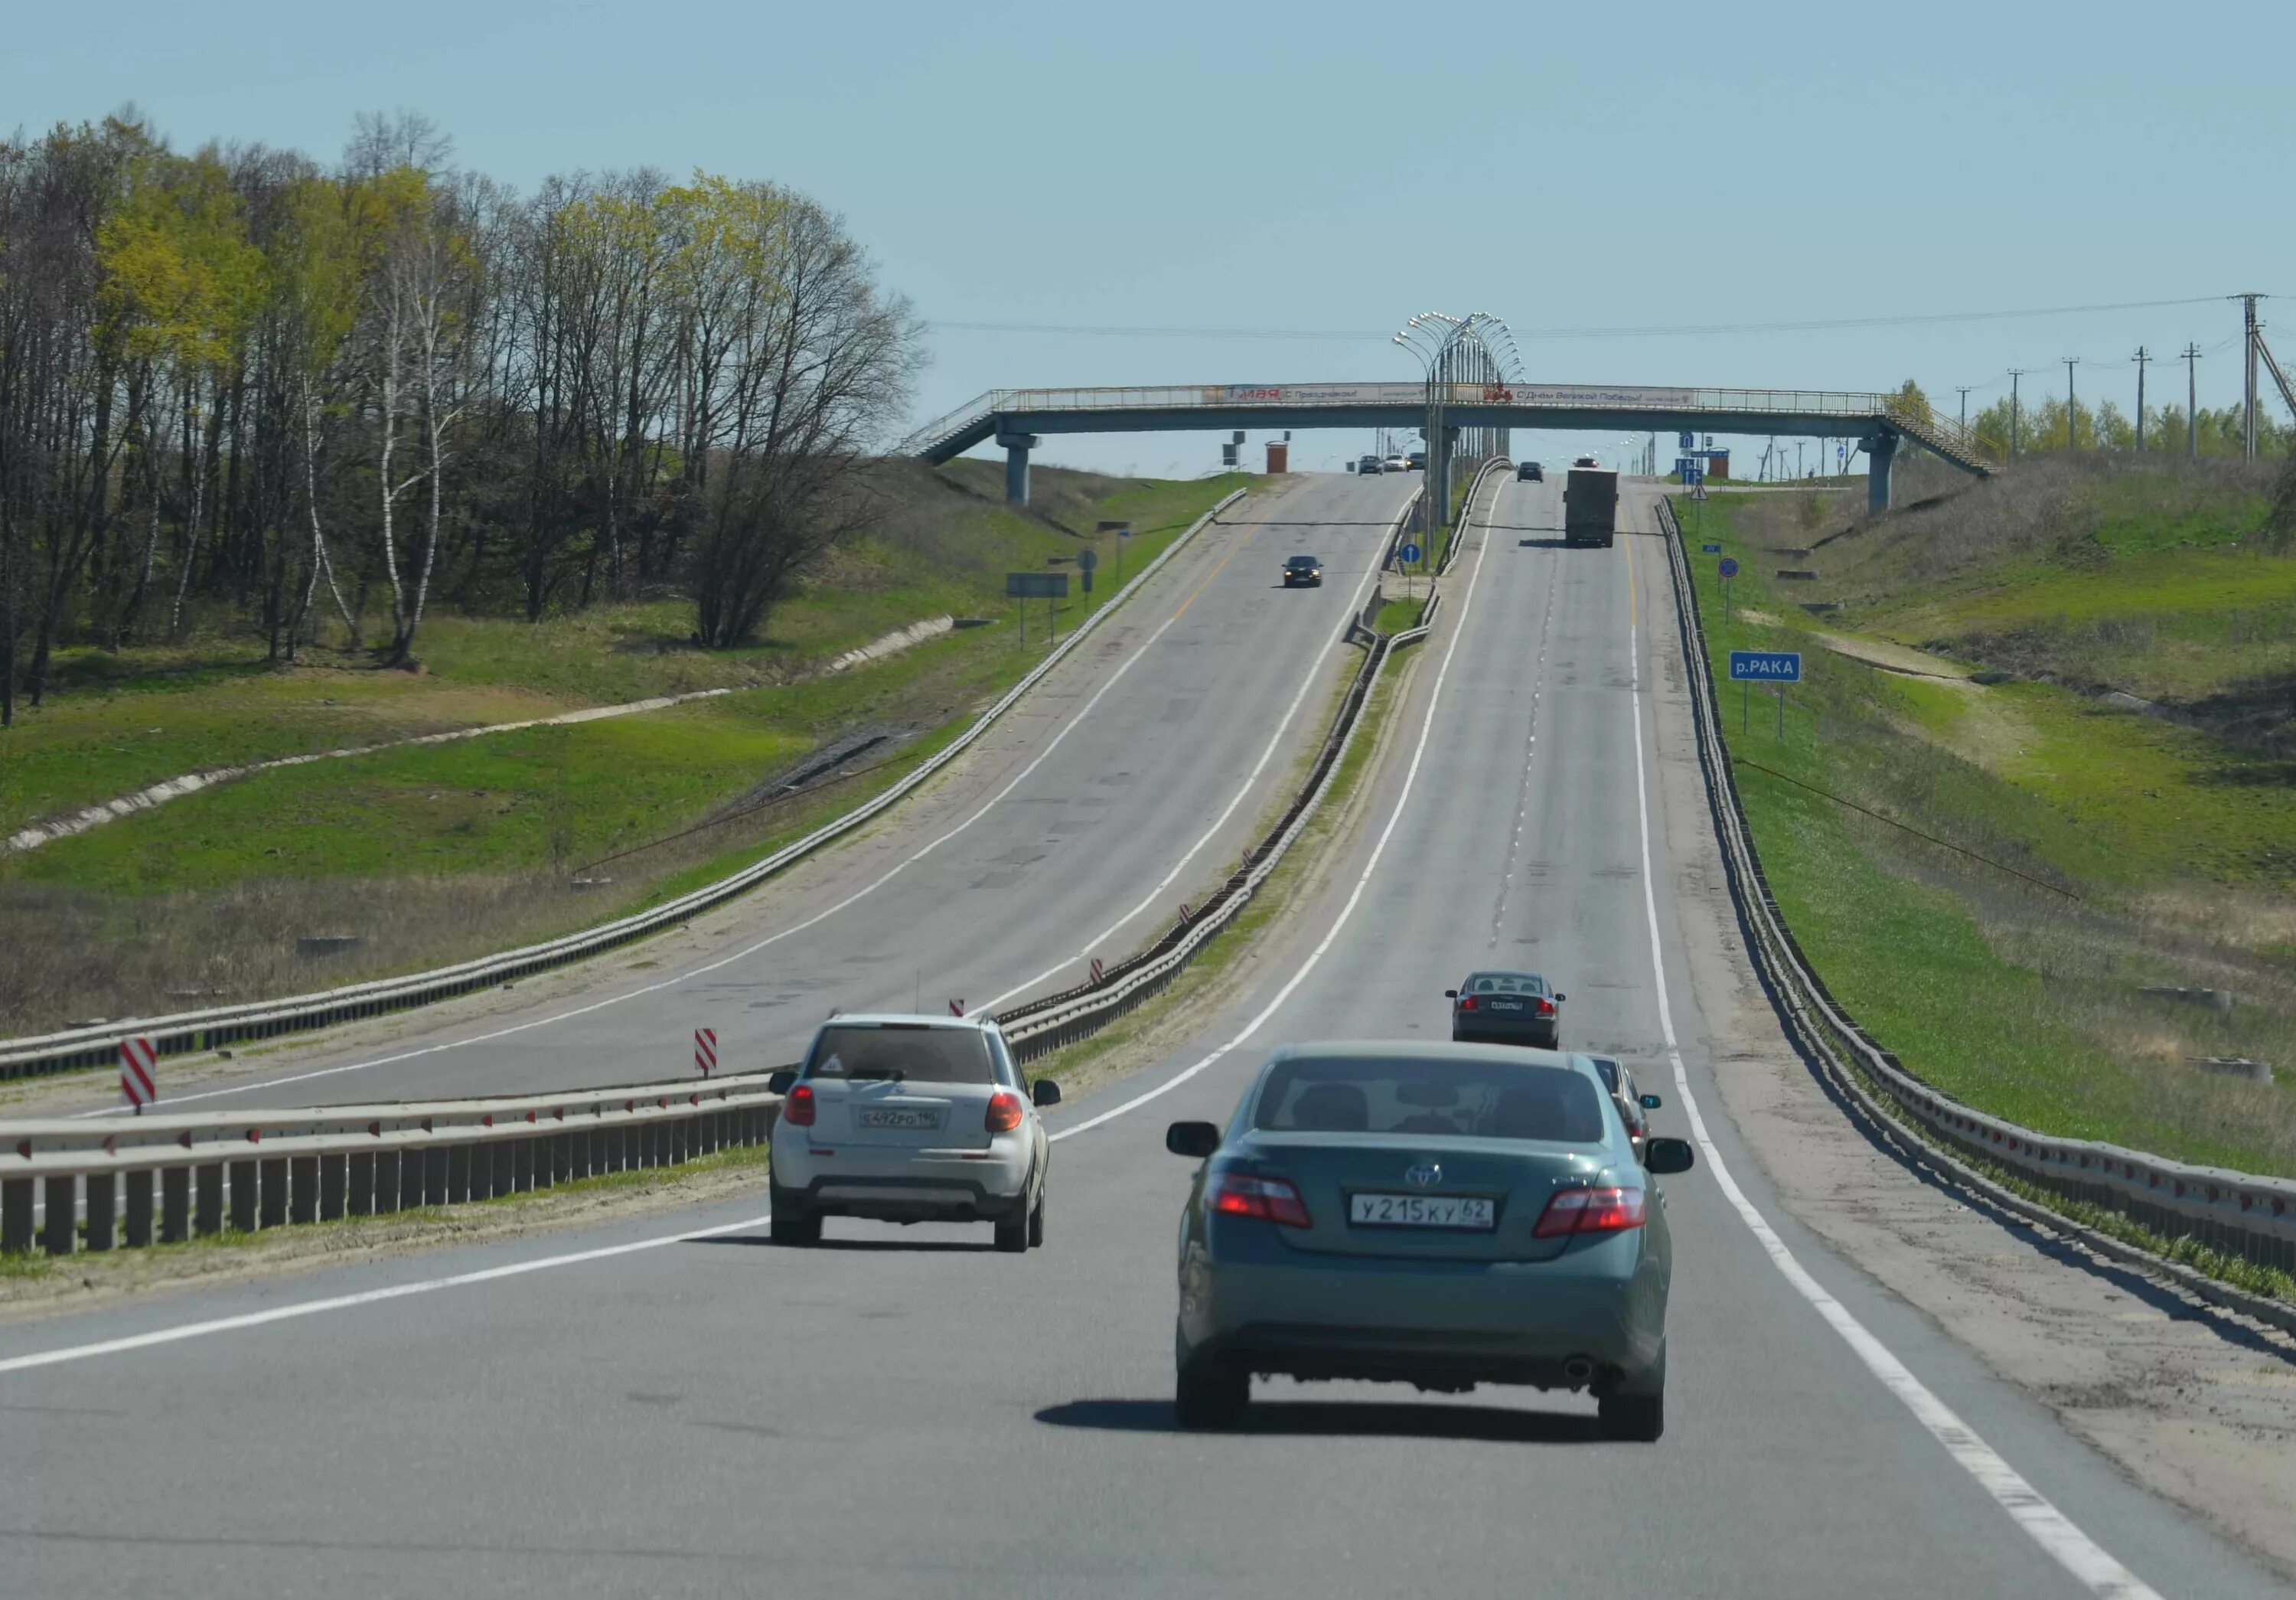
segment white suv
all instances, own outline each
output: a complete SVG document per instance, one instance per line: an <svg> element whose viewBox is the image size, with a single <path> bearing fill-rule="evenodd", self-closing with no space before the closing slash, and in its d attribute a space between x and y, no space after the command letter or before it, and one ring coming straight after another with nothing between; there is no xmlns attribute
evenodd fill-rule
<svg viewBox="0 0 2296 1600"><path fill-rule="evenodd" d="M775 1074L771 1086L785 1096L771 1137L771 1235L776 1243L809 1246L819 1242L823 1218L838 1214L898 1222L984 1220L995 1223L996 1248L1015 1252L1043 1243L1049 1146L1037 1108L1059 1103L1059 1086L1047 1079L1030 1084L1019 1070L994 1020L898 1014L835 1016L819 1029L800 1067Z"/></svg>

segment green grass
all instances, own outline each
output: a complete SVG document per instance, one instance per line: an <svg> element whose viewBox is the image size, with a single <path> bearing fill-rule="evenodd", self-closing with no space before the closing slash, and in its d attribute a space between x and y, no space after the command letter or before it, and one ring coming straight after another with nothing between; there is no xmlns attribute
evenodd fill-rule
<svg viewBox="0 0 2296 1600"><path fill-rule="evenodd" d="M1024 650L1007 614L992 627L954 632L848 673L756 688L637 716L391 751L262 773L44 847L10 864L9 877L126 895L209 888L258 876L354 877L531 870L605 856L701 820L843 728L909 719L922 698L939 727L1016 679L1042 654L1044 636L1034 630ZM275 708L297 679L224 677L219 687L157 695L122 696L83 717L76 736L37 728L27 737L45 775L70 771L86 798L111 794L226 747L232 758L306 748L316 718L299 726ZM629 619L592 615L539 629L497 623L444 627L440 676L606 698L674 685L622 680L613 639ZM939 610L1000 615L1003 565L1037 549L1073 549L1066 536L996 506L986 513L1000 593L993 599L972 566L943 570L934 582L824 595L818 605L791 605L775 625L775 640L801 636L815 654L848 645ZM1129 514L1142 532L1128 542L1128 570L1135 572L1233 485L1221 480L1128 487L1094 507ZM376 673L357 684L368 703L400 698L435 718L442 703L472 704L468 690L421 692L422 680ZM90 746L88 727L163 716L169 727L145 745L107 754ZM1091 596L1074 592L1059 614L1063 636L1116 593L1112 567ZM688 652L712 671L733 671L734 662ZM51 798L56 783L41 775L33 792Z"/></svg>
<svg viewBox="0 0 2296 1600"><path fill-rule="evenodd" d="M1816 636L1837 620L1809 619L1765 576L1775 562L1740 536L1737 501L1715 496L1693 535L1740 559L1733 618L1725 620L1716 557L1694 554L1690 562L1748 818L1782 913L1832 992L1911 1070L1972 1105L2060 1136L2106 1140L2190 1161L2296 1174L2296 1103L2284 1089L2235 1088L2193 1071L2183 1056L2241 1054L2285 1062L2296 1039L2296 989L2268 967L2265 946L2243 939L2233 908L2282 907L2296 881L2296 794L2265 765L2197 734L2038 684L1960 685L1895 674L1830 652ZM1731 648L1800 648L1806 678L1788 692L1784 737L1769 694L1727 683ZM2145 983L2235 988L2244 997L2234 1019L2180 1014L2135 996ZM1873 821L1747 762L1881 813L1904 827ZM2159 909L2181 896L2199 909L2177 917Z"/></svg>
<svg viewBox="0 0 2296 1600"><path fill-rule="evenodd" d="M1375 619L1376 632L1391 635L1417 627L1428 603L1428 595L1422 594L1413 596L1394 598L1384 601Z"/></svg>

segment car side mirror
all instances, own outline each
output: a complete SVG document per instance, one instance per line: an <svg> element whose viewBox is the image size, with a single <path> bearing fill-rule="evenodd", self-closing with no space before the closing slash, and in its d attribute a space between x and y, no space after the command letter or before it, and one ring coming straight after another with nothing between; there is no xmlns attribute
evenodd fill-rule
<svg viewBox="0 0 2296 1600"><path fill-rule="evenodd" d="M1201 1159L1210 1156L1218 1147L1221 1141L1220 1130L1215 1124L1206 1121L1175 1121L1168 1127L1166 1143L1168 1152L1193 1159Z"/></svg>
<svg viewBox="0 0 2296 1600"><path fill-rule="evenodd" d="M1661 1108L1663 1102L1660 1095L1651 1093L1645 1093L1639 1095L1640 1104L1644 1109L1654 1110Z"/></svg>
<svg viewBox="0 0 2296 1600"><path fill-rule="evenodd" d="M1567 996L1558 990L1554 997L1556 1003L1560 1004L1567 1001Z"/></svg>
<svg viewBox="0 0 2296 1600"><path fill-rule="evenodd" d="M1643 1161L1648 1170L1656 1175L1677 1174L1691 1169L1694 1164L1694 1149L1687 1141L1677 1138L1653 1136L1646 1142Z"/></svg>
<svg viewBox="0 0 2296 1600"><path fill-rule="evenodd" d="M1040 1079L1034 1081L1032 1087L1033 1104L1040 1108L1056 1105L1061 1103L1062 1094L1060 1087L1056 1081L1047 1079Z"/></svg>
<svg viewBox="0 0 2296 1600"><path fill-rule="evenodd" d="M775 1071L769 1075L767 1087L769 1092L785 1095L796 1081L798 1071L797 1068L782 1068Z"/></svg>
<svg viewBox="0 0 2296 1600"><path fill-rule="evenodd" d="M1459 992L1456 989L1444 990L1445 997L1455 999L1458 997Z"/></svg>

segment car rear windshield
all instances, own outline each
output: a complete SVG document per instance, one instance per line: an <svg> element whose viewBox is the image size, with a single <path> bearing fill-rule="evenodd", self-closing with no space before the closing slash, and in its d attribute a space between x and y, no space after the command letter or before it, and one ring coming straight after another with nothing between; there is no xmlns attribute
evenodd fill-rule
<svg viewBox="0 0 2296 1600"><path fill-rule="evenodd" d="M1598 1089L1591 1079L1569 1069L1412 1057L1302 1059L1285 1060L1273 1071L1258 1100L1253 1126L1266 1131L1507 1137L1584 1144L1600 1144L1606 1136Z"/></svg>
<svg viewBox="0 0 2296 1600"><path fill-rule="evenodd" d="M978 1029L940 1028L920 1024L833 1026L823 1030L809 1057L806 1077L816 1079L974 1084L988 1084L996 1080L986 1038Z"/></svg>
<svg viewBox="0 0 2296 1600"><path fill-rule="evenodd" d="M1474 994L1517 994L1542 996L1547 992L1543 979L1536 974L1496 973L1478 973L1471 976L1464 986L1464 992Z"/></svg>
<svg viewBox="0 0 2296 1600"><path fill-rule="evenodd" d="M1287 564L1295 568L1303 568L1313 567L1320 564L1316 557L1310 555L1296 555L1290 558Z"/></svg>

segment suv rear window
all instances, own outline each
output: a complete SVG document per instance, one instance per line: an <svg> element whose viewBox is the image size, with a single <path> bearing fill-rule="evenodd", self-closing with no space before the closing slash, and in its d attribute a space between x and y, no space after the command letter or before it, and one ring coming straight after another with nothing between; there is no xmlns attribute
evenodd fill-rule
<svg viewBox="0 0 2296 1600"><path fill-rule="evenodd" d="M1289 1059L1272 1071L1255 1107L1254 1127L1269 1131L1505 1137L1587 1144L1602 1143L1607 1136L1599 1092L1592 1079L1569 1069L1423 1058Z"/></svg>
<svg viewBox="0 0 2296 1600"><path fill-rule="evenodd" d="M808 1060L804 1076L808 1079L952 1083L987 1085L997 1081L985 1037L979 1030L914 1024L889 1026L832 1026L822 1030Z"/></svg>

